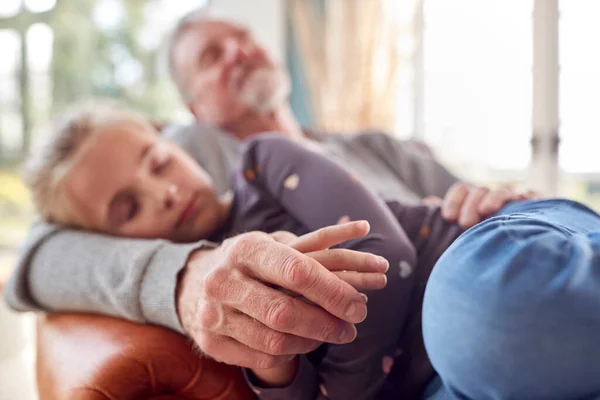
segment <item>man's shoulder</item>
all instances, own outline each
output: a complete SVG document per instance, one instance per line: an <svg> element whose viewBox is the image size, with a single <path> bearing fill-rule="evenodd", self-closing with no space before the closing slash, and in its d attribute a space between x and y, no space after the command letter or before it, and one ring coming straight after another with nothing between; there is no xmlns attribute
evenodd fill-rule
<svg viewBox="0 0 600 400"><path fill-rule="evenodd" d="M161 131L161 135L165 138L179 144L185 143L195 137L200 136L205 134L204 130L200 125L196 123L182 124L173 123L168 125Z"/></svg>
<svg viewBox="0 0 600 400"><path fill-rule="evenodd" d="M382 131L376 130L360 130L362 131L350 132L321 133L315 138L320 142L326 145L330 144L336 146L352 148L359 148L363 150L372 150L378 152L382 149L386 149L395 144L398 140L387 134Z"/></svg>
<svg viewBox="0 0 600 400"><path fill-rule="evenodd" d="M220 128L206 124L195 122L187 124L171 124L164 128L161 133L163 137L174 142L185 149L192 149L195 147L203 147L208 145L209 148L216 146L231 149L235 149L239 144L239 140Z"/></svg>
<svg viewBox="0 0 600 400"><path fill-rule="evenodd" d="M399 139L384 131L372 129L348 133L320 134L319 141L326 142L335 143L351 147L356 146L367 148L378 152L396 149L401 149L408 152L430 157L432 156L432 152L429 146L424 142L420 140L412 138L406 139Z"/></svg>

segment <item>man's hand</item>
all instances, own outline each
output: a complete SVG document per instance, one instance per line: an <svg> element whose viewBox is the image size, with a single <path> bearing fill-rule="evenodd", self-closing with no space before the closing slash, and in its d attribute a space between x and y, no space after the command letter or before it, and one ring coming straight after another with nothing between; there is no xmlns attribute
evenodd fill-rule
<svg viewBox="0 0 600 400"><path fill-rule="evenodd" d="M460 226L466 229L475 225L480 222L488 216L498 211L509 202L514 201L533 199L538 199L542 197L540 193L533 191L519 192L507 187L503 187L494 190L484 187L475 187L463 182L457 182L448 191L443 200L433 196L427 197L422 201L426 204L442 206L442 215L444 219L452 222L457 221Z"/></svg>
<svg viewBox="0 0 600 400"><path fill-rule="evenodd" d="M366 316L366 299L358 291L331 272L354 271L382 275L387 269L387 261L375 255L344 250L325 250L338 243L361 237L368 233L368 223L358 221L349 224L332 226L299 238L288 245L276 241L272 236L258 232L246 233L227 240L217 249L198 251L191 256L180 278L177 299L178 312L184 328L204 353L222 362L252 368L265 369L289 361L291 355L308 353L324 342L345 343L352 341L357 333L354 324L362 321ZM311 305L298 298L293 298L275 289L273 284L299 294L315 304Z"/></svg>

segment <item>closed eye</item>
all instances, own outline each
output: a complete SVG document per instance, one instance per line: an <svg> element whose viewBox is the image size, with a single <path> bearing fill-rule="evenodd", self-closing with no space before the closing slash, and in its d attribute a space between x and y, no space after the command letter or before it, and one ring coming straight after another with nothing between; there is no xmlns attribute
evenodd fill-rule
<svg viewBox="0 0 600 400"><path fill-rule="evenodd" d="M109 209L109 221L110 225L117 228L133 220L139 212L140 207L135 195L129 192L121 192L112 200Z"/></svg>

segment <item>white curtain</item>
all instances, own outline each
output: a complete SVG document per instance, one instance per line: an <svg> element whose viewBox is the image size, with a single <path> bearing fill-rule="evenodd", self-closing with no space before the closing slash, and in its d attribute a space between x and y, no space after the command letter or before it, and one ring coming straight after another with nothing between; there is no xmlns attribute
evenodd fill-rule
<svg viewBox="0 0 600 400"><path fill-rule="evenodd" d="M369 128L379 128L390 132L395 129L398 97L398 76L403 67L411 65L413 42L413 19L415 0L289 0L288 9L295 36L301 52L317 127L332 132L346 132Z"/></svg>

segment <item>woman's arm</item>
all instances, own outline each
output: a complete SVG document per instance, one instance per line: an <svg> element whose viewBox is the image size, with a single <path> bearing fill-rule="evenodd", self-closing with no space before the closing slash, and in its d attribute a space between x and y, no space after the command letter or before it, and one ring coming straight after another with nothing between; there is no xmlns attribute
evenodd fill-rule
<svg viewBox="0 0 600 400"><path fill-rule="evenodd" d="M344 247L376 254L385 257L390 265L387 275L387 287L383 290L367 292L369 313L365 321L358 326L358 334L353 343L342 346L331 346L319 366L318 371L322 389L332 398L370 399L377 393L389 371L381 366L391 364L386 361L394 357L397 341L401 335L408 309L408 301L414 285L411 273L405 273L406 265L412 270L416 263L416 255L413 247L405 233L386 205L339 165L318 154L284 138L270 136L251 141L245 149L242 166L245 181L265 196L269 196L288 214L310 230L334 224L344 215L354 220L367 220L371 226L371 233L364 238L347 243Z"/></svg>

